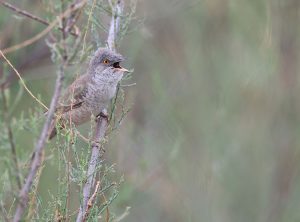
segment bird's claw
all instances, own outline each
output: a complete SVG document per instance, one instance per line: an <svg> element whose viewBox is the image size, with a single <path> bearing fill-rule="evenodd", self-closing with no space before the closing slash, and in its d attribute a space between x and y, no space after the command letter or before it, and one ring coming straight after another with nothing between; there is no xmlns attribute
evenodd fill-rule
<svg viewBox="0 0 300 222"><path fill-rule="evenodd" d="M92 141L91 145L93 146L91 147L96 147L100 149L100 152L105 153L105 149L103 147L100 141Z"/></svg>
<svg viewBox="0 0 300 222"><path fill-rule="evenodd" d="M100 112L96 117L96 121L97 121L101 118L105 119L108 123L109 121L109 119L108 114L106 110L104 110Z"/></svg>
<svg viewBox="0 0 300 222"><path fill-rule="evenodd" d="M100 141L92 141L92 144L91 144L94 148L94 146L101 147L101 145Z"/></svg>

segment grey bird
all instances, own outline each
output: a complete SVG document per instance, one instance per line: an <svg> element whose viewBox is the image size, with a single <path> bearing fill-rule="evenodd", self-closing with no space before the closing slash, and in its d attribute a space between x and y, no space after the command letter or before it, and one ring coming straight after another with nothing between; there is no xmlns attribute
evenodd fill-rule
<svg viewBox="0 0 300 222"><path fill-rule="evenodd" d="M53 138L57 134L56 125L58 125L63 128L68 124L72 123L76 126L84 123L90 120L92 115L96 116L100 114L102 110L107 108L111 99L115 96L117 84L122 78L125 72L129 71L119 65L125 59L120 54L105 48L99 48L94 54L90 61L86 74L82 75L71 84L60 99L55 114L55 118L52 123L49 133L49 140Z"/></svg>

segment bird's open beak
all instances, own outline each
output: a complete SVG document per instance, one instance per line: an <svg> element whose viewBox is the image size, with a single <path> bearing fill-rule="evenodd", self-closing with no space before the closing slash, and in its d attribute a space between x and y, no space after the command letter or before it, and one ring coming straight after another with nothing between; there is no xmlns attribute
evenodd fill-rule
<svg viewBox="0 0 300 222"><path fill-rule="evenodd" d="M120 71L124 72L128 72L130 71L120 66L120 62L115 62L113 65L114 68Z"/></svg>
<svg viewBox="0 0 300 222"><path fill-rule="evenodd" d="M116 68L120 71L124 72L128 72L130 71L122 67L118 68Z"/></svg>

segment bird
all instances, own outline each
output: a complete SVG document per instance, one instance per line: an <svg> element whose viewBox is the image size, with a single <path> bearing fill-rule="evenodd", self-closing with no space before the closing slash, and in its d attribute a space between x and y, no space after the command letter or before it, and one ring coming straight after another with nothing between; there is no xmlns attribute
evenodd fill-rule
<svg viewBox="0 0 300 222"><path fill-rule="evenodd" d="M67 88L60 98L55 111L55 116L51 124L47 139L51 140L57 133L57 127L61 128L65 128L66 124L72 123L76 126L80 125L90 120L92 116L99 116L102 110L107 109L111 99L115 96L118 84L121 80L123 76L128 70L120 66L120 63L124 61L124 57L120 54L107 48L98 48L90 60L86 73L82 75L71 84Z"/></svg>

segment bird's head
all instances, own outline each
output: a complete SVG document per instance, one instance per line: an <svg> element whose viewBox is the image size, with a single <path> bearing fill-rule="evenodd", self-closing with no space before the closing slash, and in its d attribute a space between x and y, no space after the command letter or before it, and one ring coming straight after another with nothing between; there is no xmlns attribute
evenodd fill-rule
<svg viewBox="0 0 300 222"><path fill-rule="evenodd" d="M99 48L94 54L90 62L89 67L89 73L93 75L100 75L104 78L108 78L115 79L119 81L123 76L124 72L128 72L128 70L120 66L120 63L125 60L124 59L122 55L111 50L104 48Z"/></svg>

